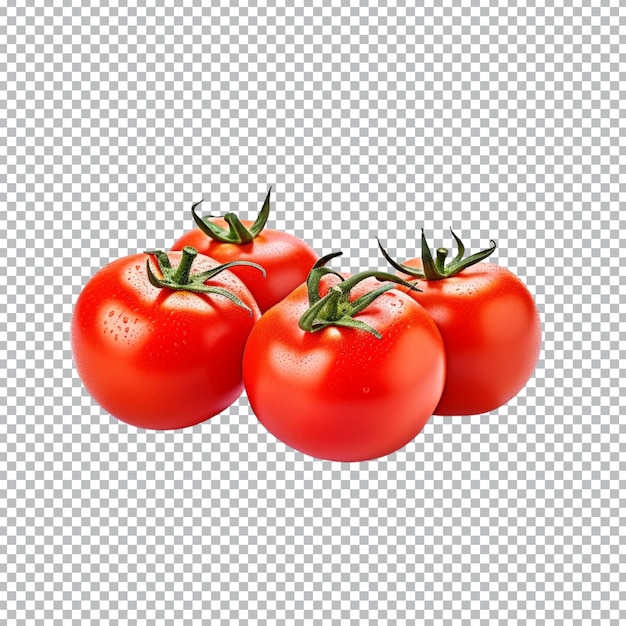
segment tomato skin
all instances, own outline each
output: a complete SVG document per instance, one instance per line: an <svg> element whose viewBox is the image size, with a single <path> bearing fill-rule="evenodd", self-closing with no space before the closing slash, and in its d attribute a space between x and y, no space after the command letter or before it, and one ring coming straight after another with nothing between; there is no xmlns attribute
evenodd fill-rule
<svg viewBox="0 0 626 626"><path fill-rule="evenodd" d="M417 280L416 285L421 291L411 291L409 295L427 310L437 324L446 348L447 362L447 379L441 399L434 412L437 415L474 415L489 412L507 403L523 388L532 375L539 358L541 347L541 322L534 299L522 281L509 270L491 262L480 262L465 269L457 275L440 280ZM404 264L410 267L422 268L421 259L411 259ZM400 273L401 277L411 280L406 274Z"/></svg>
<svg viewBox="0 0 626 626"><path fill-rule="evenodd" d="M173 244L171 250L181 250L186 245L194 246L200 253L224 263L236 260L250 261L261 265L266 271L265 277L256 269L244 266L235 267L230 270L244 282L253 295L261 311L264 312L282 299L294 289L305 281L311 268L318 258L315 252L302 240L289 233L265 228L249 244L223 243L212 239L197 227L185 234ZM229 227L223 218L210 218L212 222L224 228ZM240 220L247 229L254 223L249 220Z"/></svg>
<svg viewBox="0 0 626 626"><path fill-rule="evenodd" d="M244 384L251 406L260 422L277 438L294 449L317 458L344 462L363 461L387 455L403 447L417 436L431 416L442 392L445 376L445 357L442 339L434 323L425 310L400 291L392 290L382 295L355 317L383 333L380 339L363 330L333 326L312 333L301 330L297 322L309 305L306 285L302 285L264 315L251 332L244 354L243 366ZM371 278L354 287L352 299L380 284Z"/></svg>
<svg viewBox="0 0 626 626"><path fill-rule="evenodd" d="M97 272L86 284L76 302L71 323L71 341L76 368L88 392L111 415L134 426L158 430L184 428L201 422L221 412L236 400L243 391L241 361L246 338L261 312L243 283L226 269L205 284L224 287L236 295L252 310L252 314L220 295L160 289L149 283L146 270L147 254L136 254L112 262ZM193 266L194 274L220 265L215 260L198 255ZM169 252L172 267L177 267L182 253Z"/></svg>

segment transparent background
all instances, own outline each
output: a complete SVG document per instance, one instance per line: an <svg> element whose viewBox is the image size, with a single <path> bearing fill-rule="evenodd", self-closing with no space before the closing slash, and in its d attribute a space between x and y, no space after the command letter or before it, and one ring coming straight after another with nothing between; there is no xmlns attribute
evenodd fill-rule
<svg viewBox="0 0 626 626"><path fill-rule="evenodd" d="M0 8L0 247L4 269L0 287L0 421L0 622L13 625L108 624L520 624L617 625L626 619L622 477L621 382L623 376L621 243L625 136L623 78L625 10L617 0L558 3L453 0L386 5L363 1L230 4L226 2L44 2L7 0ZM450 226L473 252L496 240L494 260L520 275L535 296L544 324L543 352L534 377L517 398L491 414L432 419L414 442L389 457L367 463L345 464L314 460L286 447L261 428L244 397L223 414L192 429L167 433L138 430L115 420L92 401L74 371L68 335L73 305L83 285L98 268L118 257L148 248L166 248L192 225L190 205L203 197L205 211L255 216L270 185L274 188L270 227L287 229L307 240L320 254L343 249L337 269L388 268L374 244L376 234L397 258L415 256L422 226L434 245L451 244Z"/></svg>

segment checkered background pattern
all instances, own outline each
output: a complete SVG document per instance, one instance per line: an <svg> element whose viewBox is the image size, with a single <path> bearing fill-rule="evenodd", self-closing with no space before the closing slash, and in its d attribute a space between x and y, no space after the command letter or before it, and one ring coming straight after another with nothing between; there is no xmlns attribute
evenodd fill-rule
<svg viewBox="0 0 626 626"><path fill-rule="evenodd" d="M616 0L566 2L451 0L388 4L354 0L252 3L246 7L222 0L112 2L7 0L0 7L0 245L4 275L0 283L0 623L14 625L119 624L507 624L616 625L626 621L626 544L623 462L626 428L622 426L624 361L622 242L626 132L623 100L626 9ZM414 443L386 458L356 465L318 461L292 451L262 429L243 397L226 412L196 427L176 432L145 432L116 421L92 401L75 373L68 337L73 304L89 276L112 259L149 248L166 248L192 225L190 205L203 197L205 210L255 215L270 185L274 188L270 227L287 229L310 242L319 254L343 249L337 269L389 268L376 250L376 233L396 258L414 256L421 226L435 245L450 244L450 226L474 252L495 238L499 247L492 259L520 275L536 298L544 326L544 347L535 375L519 395L501 409L471 418L432 418Z"/></svg>

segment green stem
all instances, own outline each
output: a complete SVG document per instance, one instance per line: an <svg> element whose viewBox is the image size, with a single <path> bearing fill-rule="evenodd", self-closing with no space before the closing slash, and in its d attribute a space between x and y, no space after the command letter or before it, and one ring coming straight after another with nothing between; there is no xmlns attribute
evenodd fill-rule
<svg viewBox="0 0 626 626"><path fill-rule="evenodd" d="M441 247L437 249L436 254L436 258L435 263L437 268L441 273L445 273L445 261L448 255L448 249Z"/></svg>
<svg viewBox="0 0 626 626"><path fill-rule="evenodd" d="M192 216L199 229L210 238L221 243L227 243L241 245L252 243L255 237L259 235L266 225L270 208L270 200L271 186L266 196L262 207L256 219L248 229L244 225L236 214L232 212L226 213L222 218L228 223L229 229L224 228L213 222L209 218L211 217L204 218L197 214L196 208L201 204L202 200L192 205Z"/></svg>
<svg viewBox="0 0 626 626"><path fill-rule="evenodd" d="M144 253L151 256L159 269L162 277L157 277L152 270L150 259L146 260L146 269L149 282L156 288L177 291L185 291L200 294L218 295L229 299L236 305L248 311L251 316L253 311L237 296L223 287L204 284L221 272L227 270L231 267L242 265L253 267L258 270L265 276L265 271L260 265L247 261L232 261L212 268L206 271L192 274L191 271L194 261L198 255L198 251L190 246L185 246L182 251L178 267L173 270L167 253L157 250L149 250Z"/></svg>
<svg viewBox="0 0 626 626"><path fill-rule="evenodd" d="M340 311L341 307L340 306L342 291L339 286L333 286L329 291L327 302L319 316L328 320L335 321L341 318L342 314Z"/></svg>
<svg viewBox="0 0 626 626"><path fill-rule="evenodd" d="M229 212L224 215L223 219L229 224L230 228L228 235L228 240L240 245L251 243L254 238L253 234L246 228L235 213Z"/></svg>
<svg viewBox="0 0 626 626"><path fill-rule="evenodd" d="M377 271L366 271L356 274L345 280L339 275L341 282L333 286L322 299L319 295L319 290L321 278L329 273L337 274L322 265L341 253L327 255L316 262L308 276L307 283L309 298L309 308L304 312L299 321L299 327L306 332L315 332L330 326L336 326L350 328L365 331L380 339L381 335L377 330L360 320L353 318L378 297L398 284L414 289L414 285L403 280L399 276ZM363 280L374 277L383 284L352 301L350 299L351 290Z"/></svg>
<svg viewBox="0 0 626 626"><path fill-rule="evenodd" d="M193 263L198 253L196 249L190 246L185 246L182 250L182 255L177 269L172 278L173 282L182 286L189 284L189 278Z"/></svg>
<svg viewBox="0 0 626 626"><path fill-rule="evenodd" d="M457 244L458 251L456 257L446 265L446 260L449 250L442 247L436 249L436 259L433 258L424 233L422 229L421 243L422 253L421 257L422 263L422 269L396 262L387 252L378 239L378 245L385 259L397 270L412 277L432 281L445 279L457 275L465 269L484 260L496 250L496 242L491 239L489 248L483 250L468 257L464 257L465 249L462 242L452 230L451 232Z"/></svg>

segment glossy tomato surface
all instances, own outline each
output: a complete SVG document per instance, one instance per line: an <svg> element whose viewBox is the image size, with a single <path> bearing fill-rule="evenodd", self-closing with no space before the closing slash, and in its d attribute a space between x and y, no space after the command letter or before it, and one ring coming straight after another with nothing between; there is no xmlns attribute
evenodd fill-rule
<svg viewBox="0 0 626 626"><path fill-rule="evenodd" d="M315 332L301 331L297 322L309 305L307 289L304 284L263 315L251 333L244 354L243 370L245 387L251 405L260 422L282 442L308 455L334 461L363 461L387 455L403 447L418 435L430 417L440 398L445 378L445 360L443 343L436 326L425 310L405 294L395 290L387 291L355 317L379 331L381 338L360 329L331 326ZM381 284L376 280L368 279L356 286L351 296L357 297Z"/></svg>
<svg viewBox="0 0 626 626"><path fill-rule="evenodd" d="M435 410L436 415L473 415L491 411L507 403L524 387L532 375L539 358L541 347L541 322L535 301L524 283L509 270L491 262L482 262L465 269L457 275L440 280L417 280L416 285L421 291L411 291L410 295L426 309L438 326L446 348L447 362L446 384L440 401ZM404 264L413 267L423 267L420 259L412 259Z"/></svg>
<svg viewBox="0 0 626 626"><path fill-rule="evenodd" d="M261 313L249 291L241 281L227 270L217 275L206 284L226 288L248 306L251 312L236 305L225 297L217 294L202 294L156 288L149 282L146 268L147 254L138 254L117 260L104 267L90 279L77 299L71 325L72 348L77 371L90 394L110 414L127 423L148 429L175 429L197 424L221 412L236 400L243 391L241 361L246 338ZM201 272L219 265L214 259L199 256L194 261L193 272ZM181 253L172 251L169 255L172 267L177 267Z"/></svg>
<svg viewBox="0 0 626 626"><path fill-rule="evenodd" d="M311 268L318 258L315 252L304 241L289 233L265 228L248 244L225 243L213 240L198 228L186 233L172 246L172 250L180 250L188 244L200 252L223 263L238 260L250 261L261 265L266 271L265 277L256 269L244 266L235 267L231 270L245 283L252 293L261 311L265 311L281 300L294 289L305 281ZM224 228L229 226L223 218L211 218L212 222ZM240 221L248 229L254 222L247 220Z"/></svg>

